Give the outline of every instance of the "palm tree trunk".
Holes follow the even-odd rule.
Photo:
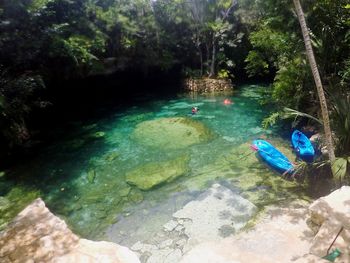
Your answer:
[[[320,76],[317,66],[313,51],[309,34],[305,19],[304,13],[299,0],[293,0],[294,4],[302,31],[303,36],[307,55],[312,72],[317,89],[318,95],[320,102],[321,110],[324,126],[326,144],[330,161],[334,162],[335,158],[334,149],[330,125],[329,114],[326,100],[323,87]]]

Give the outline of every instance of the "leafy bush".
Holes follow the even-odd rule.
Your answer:
[[[269,72],[269,67],[268,63],[264,60],[263,56],[258,52],[254,50],[253,50],[249,52],[247,57],[245,60],[245,61],[247,64],[246,68],[245,66],[246,72],[247,72],[249,77],[258,76],[263,76],[268,74]]]
[[[27,128],[26,121],[31,111],[35,108],[41,108],[50,105],[46,102],[41,100],[37,95],[39,91],[45,88],[44,83],[40,75],[37,75],[32,73],[28,73],[20,75],[12,75],[3,69],[0,68],[0,121],[1,139],[6,141],[7,147],[11,148],[15,146],[21,145],[27,141],[30,137],[30,134]]]
[[[220,79],[225,79],[229,78],[230,74],[228,70],[222,69],[218,71],[217,77]]]
[[[331,103],[330,107],[331,111],[331,126],[335,133],[336,137],[337,147],[337,154],[341,156],[346,155],[350,155],[350,95],[339,94],[331,96]]]

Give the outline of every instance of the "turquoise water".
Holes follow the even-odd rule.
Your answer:
[[[279,180],[269,169],[259,163],[250,150],[248,142],[257,137],[264,137],[274,138],[283,145],[283,141],[279,139],[276,131],[261,129],[261,121],[268,113],[268,109],[260,105],[258,90],[263,88],[256,86],[244,86],[232,94],[199,95],[182,94],[166,99],[151,99],[146,103],[137,103],[122,111],[113,112],[103,119],[77,124],[77,128],[67,134],[64,139],[47,148],[38,156],[11,171],[7,171],[7,176],[0,178],[1,200],[5,205],[3,217],[9,217],[14,210],[37,196],[42,197],[51,211],[65,219],[72,229],[83,237],[94,239],[106,239],[129,245],[139,239],[144,239],[168,220],[173,212],[195,197],[214,182],[220,182],[235,191],[246,192],[246,197],[260,206],[270,202],[288,198],[290,192],[296,192],[294,186],[278,181],[278,191],[272,181],[266,182],[269,177]],[[168,117],[187,117],[202,123],[216,135],[212,140],[179,149],[168,149],[147,147],[132,139],[132,135],[138,124],[150,120]],[[125,177],[126,173],[145,164],[163,162],[184,154],[190,156],[189,168],[185,175],[172,182],[158,186],[148,191],[142,191],[126,182]],[[200,107],[197,115],[190,115],[192,106]],[[230,105],[226,105],[222,102],[228,98],[234,102]],[[15,182],[5,178],[17,178]]]

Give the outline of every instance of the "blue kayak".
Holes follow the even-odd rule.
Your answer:
[[[254,140],[253,143],[254,148],[258,153],[263,160],[269,165],[276,170],[281,173],[292,173],[293,171],[293,167],[292,163],[288,160],[288,158],[279,151],[272,145],[266,141],[265,140],[257,139],[259,140]]]
[[[292,145],[295,151],[300,158],[307,162],[312,162],[315,155],[315,151],[309,139],[301,132],[297,130],[295,130],[292,135],[291,140],[292,141]]]

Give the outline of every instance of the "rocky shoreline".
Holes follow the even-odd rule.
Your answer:
[[[0,235],[0,262],[4,263],[41,262],[70,263],[106,262],[123,263],[138,263],[140,262],[136,255],[126,247],[120,246],[114,243],[102,241],[98,242],[88,240],[80,238],[69,229],[65,222],[51,213],[39,197],[15,217],[15,218]]]
[[[342,252],[334,262],[349,263],[350,259],[350,187],[345,186],[324,197],[318,199],[310,205],[305,202],[293,202],[287,206],[269,206],[261,216],[256,218],[257,208],[249,201],[222,185],[214,184],[206,191],[174,213],[172,220],[168,221],[154,236],[153,240],[136,242],[130,249],[111,242],[100,241],[96,242],[80,238],[69,229],[64,221],[53,215],[46,207],[44,202],[39,198],[22,211],[4,231],[0,233],[0,262],[101,262],[134,263],[142,262],[153,263],[177,263],[204,262],[237,263],[253,262],[257,263],[306,262],[330,262],[321,258],[337,249]],[[254,226],[247,228],[248,220],[254,220]]]
[[[232,81],[229,79],[223,79],[201,78],[187,78],[186,80],[185,78],[183,85],[185,90],[188,91],[203,93],[213,92],[232,91],[233,87]]]

